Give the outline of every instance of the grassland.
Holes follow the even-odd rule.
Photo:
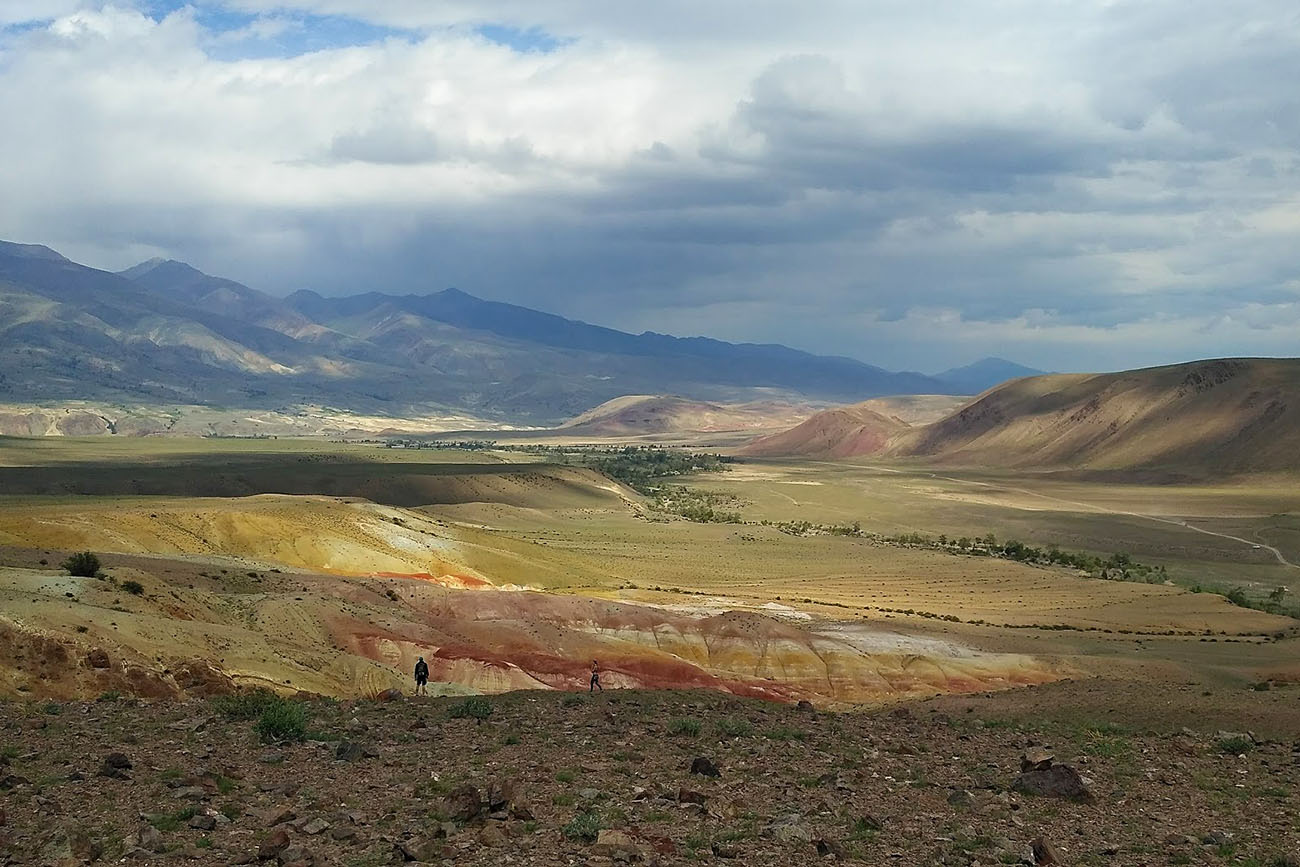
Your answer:
[[[732,504],[743,524],[698,523],[663,514],[648,499],[585,468],[548,464],[516,451],[393,450],[372,445],[276,440],[50,440],[0,440],[0,551],[22,574],[17,594],[33,618],[73,590],[38,574],[71,550],[94,549],[140,573],[153,598],[172,592],[190,617],[200,601],[187,592],[229,591],[233,578],[204,590],[218,566],[232,577],[249,570],[270,581],[238,592],[279,596],[247,610],[275,626],[282,653],[295,653],[291,634],[300,618],[307,635],[327,635],[340,611],[308,610],[292,594],[349,595],[347,580],[429,580],[440,586],[526,587],[568,598],[633,603],[699,617],[737,609],[769,613],[828,639],[895,654],[912,645],[951,660],[976,652],[1031,655],[1079,671],[1141,678],[1198,676],[1220,683],[1300,680],[1293,628],[1295,621],[1231,605],[1219,594],[1186,590],[1243,586],[1258,595],[1278,586],[1300,589],[1300,571],[1278,560],[1294,560],[1300,506],[1287,479],[1261,479],[1208,483],[965,473],[900,464],[750,461],[722,471],[672,479]],[[790,535],[760,522],[858,523],[869,533],[1011,538],[1106,556],[1119,551],[1167,569],[1171,585],[1096,580],[1072,570],[888,544],[868,538]],[[396,646],[395,673],[416,645],[399,636],[410,613],[384,608],[407,595],[399,586],[365,585],[366,611],[348,620],[383,622]],[[208,632],[195,647],[220,644]],[[375,658],[347,663],[369,670]]]

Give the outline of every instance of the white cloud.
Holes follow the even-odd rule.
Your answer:
[[[1292,251],[1299,195],[1300,15],[1286,0],[1121,2],[996,0],[935,4],[835,2],[589,3],[572,0],[238,0],[225,6],[252,14],[216,31],[202,9],[151,17],[132,4],[0,2],[0,22],[46,22],[0,32],[0,114],[10,120],[0,148],[0,237],[42,242],[109,267],[161,252],[266,288],[433,290],[448,285],[623,326],[786,342],[899,366],[938,367],[1019,345],[1041,365],[1098,351],[1098,334],[1126,336],[1106,351],[1132,356],[1250,352],[1261,315],[1284,321],[1300,279]],[[268,55],[265,46],[321,25],[309,15],[339,15],[411,32],[389,38],[358,29],[357,44]],[[479,33],[488,24],[554,35],[553,51],[516,51]],[[955,311],[909,331],[919,310]],[[1286,346],[1286,335],[1268,327],[1269,345]]]

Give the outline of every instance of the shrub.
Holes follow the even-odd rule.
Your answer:
[[[216,711],[231,720],[250,720],[258,718],[266,710],[273,705],[285,700],[265,687],[212,699],[211,704]]]
[[[699,736],[701,729],[701,725],[698,720],[691,718],[676,718],[670,721],[668,728],[669,735],[683,735],[692,737]]]
[[[270,705],[263,710],[254,728],[263,742],[302,740],[306,734],[307,720],[306,708],[298,703],[279,698],[277,702]]]
[[[1243,736],[1232,736],[1223,738],[1219,740],[1218,745],[1221,751],[1227,754],[1234,755],[1240,755],[1249,752],[1254,749],[1254,743],[1250,738]]]
[[[716,721],[715,725],[720,735],[727,737],[741,737],[750,735],[753,730],[752,724],[743,719],[733,719],[725,717]]]
[[[100,561],[96,555],[90,552],[83,552],[74,554],[61,563],[61,567],[74,576],[81,577],[95,577],[101,567]]]
[[[449,710],[449,717],[454,718],[474,718],[480,722],[490,716],[492,712],[492,705],[483,696],[470,696],[455,704]]]
[[[601,822],[598,814],[590,811],[583,811],[563,827],[563,833],[566,838],[590,842],[596,839],[601,829]]]
[[[140,582],[133,580],[127,580],[122,582],[121,586],[123,590],[134,595],[142,595],[144,591],[144,587]]]

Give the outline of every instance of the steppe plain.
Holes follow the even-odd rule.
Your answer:
[[[676,863],[737,859],[776,866],[815,857],[857,864],[1229,864],[1270,867],[1296,864],[1300,649],[1295,619],[1231,604],[1220,594],[1238,586],[1255,600],[1281,587],[1300,592],[1300,504],[1287,477],[1212,479],[963,470],[902,461],[742,460],[725,470],[670,479],[738,513],[742,523],[697,523],[660,512],[638,492],[547,450],[404,448],[313,439],[0,439],[0,691],[1,771],[6,787],[0,834],[8,863],[78,863],[126,858],[184,863],[443,864]],[[903,540],[988,536],[1163,566],[1160,583],[1112,580]],[[306,743],[264,744],[219,696],[257,685],[296,697],[311,725]],[[1065,800],[1015,790],[1020,759],[1040,749],[1083,772],[1088,796]],[[79,549],[100,554],[103,578],[72,578],[57,564]],[[409,669],[419,654],[432,663],[435,697],[410,698]],[[579,697],[591,659],[600,658],[606,693]],[[119,776],[96,777],[115,752],[133,765]],[[721,776],[692,773],[696,758],[709,759]],[[817,529],[857,524],[860,536]],[[467,706],[464,695],[507,693]]]

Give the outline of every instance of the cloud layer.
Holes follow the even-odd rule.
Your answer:
[[[37,1],[0,3],[0,223],[0,237],[46,243],[89,263],[115,267],[166,254],[271,291],[431,291],[449,286],[619,327],[785,343],[900,368],[933,370],[994,353],[1052,369],[1103,369],[1226,354],[1300,354],[1300,21],[1300,9],[1286,0],[1149,0],[905,2],[589,3],[572,0],[247,0],[186,6]]]

